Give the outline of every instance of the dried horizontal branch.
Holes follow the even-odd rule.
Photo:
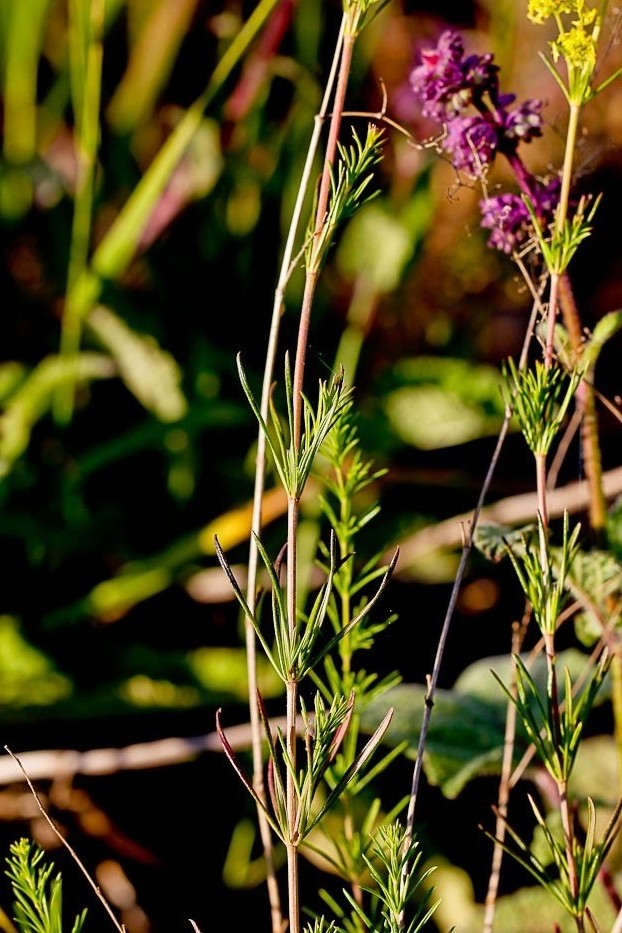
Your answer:
[[[471,521],[473,512],[466,512],[417,531],[400,544],[400,562],[395,575],[408,574],[408,567],[424,555],[437,550],[462,547],[464,535],[463,530]],[[505,498],[481,510],[479,524],[489,522],[518,526],[532,520],[537,511],[537,498],[535,492]],[[585,480],[547,491],[549,518],[559,517],[566,511],[572,514],[588,508],[589,487]],[[622,493],[622,466],[602,474],[605,499],[613,499]]]
[[[76,775],[103,776],[129,770],[137,770],[168,766],[183,763],[193,759],[205,752],[221,752],[222,748],[217,732],[191,737],[174,737],[117,748],[111,747],[81,751],[64,749],[28,751],[19,753],[19,761],[31,781],[71,778]],[[23,775],[14,760],[8,756],[0,758],[0,786],[23,781]],[[235,750],[248,748],[250,743],[250,728],[246,723],[225,729],[230,746]],[[285,717],[279,717],[269,720],[274,728],[285,729]],[[302,718],[299,717],[298,727],[302,730]]]

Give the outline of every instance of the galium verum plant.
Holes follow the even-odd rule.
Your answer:
[[[300,933],[298,858],[300,846],[329,810],[361,778],[391,721],[391,709],[362,749],[357,748],[358,729],[349,731],[363,687],[369,688],[373,680],[351,680],[347,667],[356,639],[383,590],[395,564],[396,556],[388,567],[368,572],[360,587],[381,577],[374,594],[361,600],[355,612],[349,610],[355,591],[352,577],[344,569],[352,557],[348,550],[356,524],[344,523],[344,502],[352,497],[365,479],[363,467],[356,482],[340,493],[341,513],[324,551],[326,578],[307,610],[299,598],[298,526],[300,502],[320,449],[344,419],[352,398],[341,374],[320,383],[315,404],[303,391],[308,329],[316,282],[338,229],[370,196],[371,170],[381,156],[382,131],[370,124],[363,139],[353,129],[352,144],[346,147],[337,140],[353,44],[364,21],[378,4],[373,0],[345,1],[339,64],[325,162],[301,254],[306,272],[297,346],[292,369],[286,355],[284,384],[285,404],[284,416],[277,409],[274,392],[257,402],[239,359],[240,380],[259,425],[260,437],[270,454],[274,468],[287,497],[287,545],[273,561],[256,532],[253,540],[270,581],[272,626],[267,634],[261,605],[243,594],[217,541],[217,554],[251,629],[284,685],[286,698],[286,728],[274,732],[259,695],[257,705],[268,752],[267,779],[268,795],[264,796],[238,765],[218,716],[217,725],[225,753],[256,803],[259,814],[286,848],[287,858],[288,923],[292,933]],[[299,694],[302,682],[323,668],[330,675],[334,670],[327,659],[340,644],[350,645],[341,652],[342,676],[315,692],[312,714]],[[334,769],[333,764],[347,741],[349,750]],[[334,624],[332,634],[324,632],[329,616]],[[302,724],[302,750],[298,746],[299,720]],[[273,904],[273,929],[278,929],[278,922]],[[342,606],[341,614],[336,608],[335,591]],[[358,642],[370,640],[372,628]],[[414,889],[410,881],[403,893]]]

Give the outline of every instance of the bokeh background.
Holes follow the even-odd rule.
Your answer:
[[[109,0],[103,5],[55,0],[4,0],[0,7],[2,158],[0,169],[0,399],[0,528],[1,534],[0,739],[31,768],[43,801],[133,932],[188,929],[191,916],[204,933],[221,927],[268,929],[268,914],[252,837],[252,807],[211,737],[218,706],[228,726],[247,722],[243,643],[238,613],[214,556],[213,533],[218,532],[238,569],[246,558],[256,430],[238,381],[235,358],[240,352],[252,384],[259,387],[281,250],[341,17],[334,0],[286,0],[257,6],[265,22],[224,71],[221,66],[255,7],[241,0]],[[544,99],[545,132],[525,156],[535,172],[556,170],[563,150],[565,111],[559,90],[538,56],[548,36],[526,20],[526,1],[399,3],[391,0],[358,42],[347,102],[354,113],[385,111],[419,141],[389,128],[377,180],[380,194],[340,235],[320,284],[310,335],[308,386],[344,364],[355,385],[362,448],[386,472],[373,487],[383,509],[361,544],[362,556],[402,545],[404,554],[382,606],[398,616],[366,663],[383,674],[398,668],[405,682],[421,684],[429,671],[460,549],[459,521],[442,540],[425,538],[425,530],[473,508],[501,425],[500,363],[520,351],[530,307],[530,296],[509,258],[488,249],[477,211],[481,191],[463,184],[426,141],[438,131],[421,118],[406,84],[418,48],[449,24],[461,29],[470,50],[495,52],[504,91]],[[593,235],[573,264],[572,280],[586,328],[622,305],[620,266],[622,87],[618,81],[586,109],[577,158],[576,187],[604,194]],[[427,855],[446,866],[444,928],[475,929],[474,905],[484,897],[491,846],[477,824],[490,824],[497,779],[481,776],[448,795],[431,780],[424,788],[420,828]],[[512,623],[523,610],[511,569],[474,554],[459,602],[439,685],[449,691],[468,665],[509,650]],[[65,872],[68,905],[90,903],[91,894],[47,827],[9,756],[1,763],[0,844],[28,833],[48,847]],[[533,490],[531,463],[519,437],[510,435],[490,492],[492,502]],[[101,102],[93,94],[83,34],[89,15],[102,17]],[[597,386],[612,401],[620,392],[620,339],[614,338],[601,353]],[[143,184],[194,112],[194,127],[149,200]],[[294,344],[303,277],[296,271],[288,289],[280,355]],[[619,422],[600,410],[604,470],[613,471],[620,463]],[[57,762],[53,751],[143,748],[142,766],[129,768],[127,753]],[[408,792],[411,763],[403,760],[383,776],[379,791],[394,801]],[[283,540],[283,500],[270,497],[266,544],[276,553]],[[619,64],[618,17],[607,19],[603,76]],[[582,479],[582,456],[575,440],[559,472],[559,485]],[[313,906],[325,877],[308,865],[303,890]],[[264,670],[263,691],[279,710],[278,686]],[[312,497],[302,507],[311,535],[319,518]],[[513,190],[511,176],[498,165],[489,183]],[[529,882],[508,866],[504,893]],[[86,205],[86,237],[76,236],[76,205]],[[110,928],[93,903],[87,928]],[[92,197],[84,195],[90,144]],[[596,732],[610,728],[605,704]],[[128,204],[142,207],[138,220],[128,217]],[[96,151],[87,124],[95,116]],[[570,627],[562,644],[578,646]],[[1,904],[11,913],[5,884]]]

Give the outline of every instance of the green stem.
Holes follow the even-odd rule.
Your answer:
[[[492,933],[494,924],[504,850],[503,845],[506,832],[508,810],[511,788],[511,776],[515,750],[516,728],[518,714],[515,701],[517,694],[516,670],[517,666],[516,658],[520,653],[531,616],[531,609],[528,605],[520,624],[515,621],[512,630],[511,667],[511,679],[509,688],[514,701],[507,705],[501,776],[496,813],[495,840],[490,874],[485,903],[483,933]]]
[[[289,838],[287,844],[289,923],[290,933],[299,933],[300,925],[298,870],[298,848],[297,829],[298,809],[294,781],[297,760],[296,735],[297,702],[298,684],[294,670],[290,671],[286,689],[286,746],[291,765],[286,771],[286,803]],[[290,646],[295,643],[297,624],[297,535],[299,501],[291,496],[288,500],[287,573],[287,607],[289,642]]]
[[[539,453],[535,455],[536,471],[536,478],[538,510],[541,520],[539,528],[541,567],[544,574],[549,574],[549,567],[547,541],[547,537],[549,521],[548,514],[548,506],[546,492],[546,454]]]
[[[581,108],[579,104],[571,102],[570,107],[561,183],[560,199],[556,219],[556,230],[558,234],[562,232],[567,218],[574,157]]]
[[[312,168],[319,144],[322,128],[327,115],[341,53],[345,16],[337,40],[332,64],[320,110],[316,116],[284,248],[278,281],[275,291],[262,386],[261,411],[264,422],[268,422],[269,408],[286,286],[290,278],[293,253]],[[252,534],[249,550],[247,600],[250,610],[254,612],[257,600],[258,551],[255,536],[259,536],[262,527],[266,464],[266,436],[260,427],[258,433],[253,504]],[[263,773],[263,752],[261,728],[255,696],[257,687],[257,672],[256,663],[257,651],[255,631],[248,617],[245,621],[245,631],[250,707],[250,717],[252,741],[254,786],[261,799],[265,800]],[[272,933],[281,933],[283,924],[280,896],[274,868],[272,837],[268,821],[259,806],[257,816],[267,869],[267,884],[272,923]]]
[[[568,798],[567,777],[556,780],[559,802],[559,808],[563,831],[571,895],[575,904],[578,900],[579,886],[579,881],[574,850],[574,831]],[[544,639],[548,673],[547,685],[548,701],[550,705],[552,725],[556,747],[560,749],[562,737],[561,732],[561,715],[559,703],[556,664],[555,632],[544,632]],[[583,917],[576,917],[577,929],[581,931],[584,927]]]
[[[87,268],[92,221],[94,181],[99,137],[99,120],[103,50],[102,36],[104,24],[105,0],[94,0],[86,5],[84,0],[75,0],[69,6],[71,39],[74,53],[72,57],[72,83],[75,127],[74,138],[77,164],[75,194],[67,282],[67,291],[61,331],[60,354],[74,369],[80,345],[83,319],[81,282]],[[68,423],[72,415],[76,379],[70,379],[62,384],[54,400],[54,410],[57,421],[62,424]],[[86,48],[82,47],[85,30],[88,36]]]

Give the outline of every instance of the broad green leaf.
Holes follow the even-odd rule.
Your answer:
[[[498,700],[500,691],[495,679],[492,675],[492,670],[505,685],[509,686],[512,674],[512,660],[507,654],[482,658],[468,666],[457,678],[453,690],[457,695],[469,696],[494,705]],[[573,683],[585,674],[589,661],[588,655],[575,648],[570,648],[560,652],[557,656],[558,671],[568,668]],[[547,666],[545,657],[541,654],[531,660],[526,654],[521,656],[540,692],[545,694],[547,683]],[[595,706],[609,698],[610,692],[609,682],[607,678],[601,690],[597,695]],[[560,689],[564,688],[560,683]]]
[[[188,709],[198,706],[201,701],[201,693],[196,687],[189,685],[180,685],[169,680],[155,679],[144,674],[137,674],[123,682],[118,689],[118,695],[130,706],[143,709]]]
[[[597,821],[597,836],[601,836],[618,802],[620,790],[619,783],[619,757],[614,738],[610,735],[597,735],[582,740],[570,780],[570,795],[580,801],[585,801],[589,795],[596,805]]]
[[[224,693],[241,701],[248,701],[248,687],[246,651],[242,648],[216,647],[204,647],[192,651],[188,657],[189,667],[204,688],[218,694]],[[283,694],[283,686],[272,666],[262,654],[257,657],[258,664],[257,673],[259,689],[265,700]]]
[[[167,422],[179,420],[187,413],[187,403],[181,389],[182,374],[172,355],[160,348],[154,338],[134,331],[110,309],[99,305],[88,315],[88,325],[99,341],[109,352],[116,362],[121,377],[129,389],[144,406],[161,420]]]
[[[577,631],[581,633],[586,644],[591,645],[602,635],[604,628],[612,622],[612,612],[609,603],[612,597],[618,616],[620,612],[620,599],[622,595],[622,564],[608,551],[593,550],[588,552],[579,551],[575,556],[566,580],[566,585],[574,597],[579,601],[583,608]]]
[[[0,706],[26,706],[49,705],[67,697],[72,693],[72,685],[67,678],[55,670],[51,661],[23,637],[18,621],[11,616],[0,616]]]
[[[485,555],[488,559],[496,562],[507,556],[508,547],[514,548],[522,546],[522,540],[536,529],[536,524],[527,525],[517,529],[501,524],[493,522],[479,522],[476,528],[474,536],[475,547]]]
[[[500,689],[498,703],[491,704],[467,695],[458,695],[452,691],[440,690],[436,693],[424,765],[426,775],[432,784],[439,786],[446,796],[455,798],[470,779],[478,774],[498,773],[502,757],[505,714],[505,705]],[[412,756],[416,753],[424,708],[425,688],[417,684],[401,684],[371,703],[362,716],[362,726],[367,730],[379,721],[380,714],[390,706],[394,707],[394,718],[386,740],[393,746],[404,740],[408,741],[407,753]]]
[[[520,888],[497,899],[494,929],[502,933],[548,933],[557,928],[560,933],[576,933],[576,923],[563,909],[546,890],[538,886]],[[476,902],[472,882],[464,869],[448,864],[445,860],[435,858],[434,862],[437,866],[434,877],[435,895],[441,900],[435,918],[438,929],[443,931],[455,929],[456,933],[481,933],[483,928],[484,908],[481,903]],[[611,930],[615,915],[602,885],[596,885],[589,902],[602,930]],[[620,878],[616,876],[614,884],[619,885]],[[467,854],[465,862],[470,867]]]
[[[575,617],[576,632],[582,643],[591,646],[601,637],[604,627],[612,622],[611,598],[616,606],[622,594],[622,565],[610,551],[593,550],[586,552],[577,550],[566,578],[566,587],[584,610]],[[491,560],[499,560],[506,556],[508,546],[515,552],[523,547],[523,540],[533,532],[534,526],[527,526],[517,529],[495,523],[483,523],[477,526],[474,538],[475,546]],[[561,552],[554,547],[551,551],[554,560],[559,563]]]
[[[482,659],[467,667],[457,680],[452,690],[438,690],[435,695],[423,769],[429,781],[440,788],[444,795],[450,798],[456,797],[470,780],[479,776],[499,773],[503,750],[506,713],[506,699],[492,673],[493,669],[505,684],[509,684],[511,675],[511,658],[501,655]],[[363,729],[370,730],[389,705],[396,711],[386,740],[393,746],[405,739],[408,743],[407,754],[416,755],[424,707],[425,687],[419,684],[400,684],[371,703],[362,716]],[[576,649],[570,649],[558,655],[559,669],[568,668],[574,682],[584,671],[589,658]],[[539,656],[529,670],[544,694],[547,675],[545,658]],[[527,745],[526,739],[519,734],[516,744],[516,758],[520,758]],[[607,680],[596,698],[596,704],[604,702],[610,693]]]
[[[622,561],[622,495],[616,499],[609,512],[607,518],[607,535],[610,548],[618,559]]]
[[[499,388],[501,377],[494,367],[483,365],[475,366],[464,360],[429,357],[402,360],[393,370],[390,379],[391,385],[384,399],[385,410],[394,432],[406,443],[429,450],[453,446],[496,433],[504,418],[504,404]]]
[[[416,198],[417,210],[407,217],[396,216],[383,202],[375,201],[364,206],[355,214],[344,232],[337,254],[337,262],[342,273],[353,279],[365,278],[376,292],[385,293],[393,291],[398,285],[419,241],[425,230],[431,214],[431,203],[428,191],[424,189]],[[416,223],[408,223],[413,217]]]

